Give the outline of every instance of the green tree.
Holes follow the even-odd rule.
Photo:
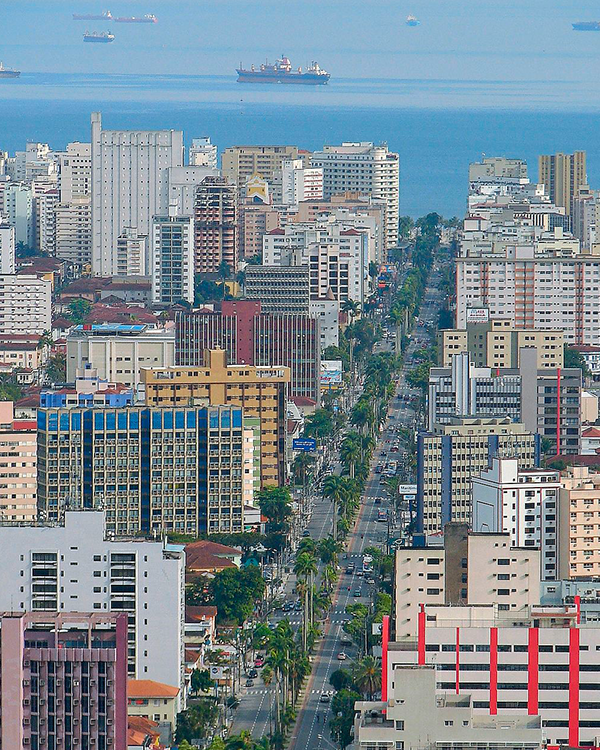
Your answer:
[[[302,635],[303,651],[307,650],[308,631],[309,627],[312,623],[312,607],[311,596],[313,588],[313,580],[318,571],[316,561],[314,556],[307,552],[302,552],[297,555],[294,567],[294,572],[298,580],[301,584],[301,590],[304,596]]]
[[[342,549],[342,545],[330,535],[319,540],[317,545],[317,549],[321,562],[325,565],[331,565],[337,563],[338,555]]]
[[[333,503],[333,511],[332,515],[333,519],[332,535],[333,539],[337,541],[337,518],[341,501],[347,493],[347,485],[342,477],[336,475],[332,475],[325,478],[323,485],[323,496],[328,499]]]
[[[398,224],[399,236],[403,239],[409,239],[411,231],[414,227],[414,220],[409,216],[400,216]]]
[[[337,669],[330,675],[329,682],[336,691],[348,688],[352,685],[352,676],[350,671],[346,669]]]
[[[222,298],[224,301],[227,289],[225,283],[227,279],[231,278],[232,273],[231,268],[226,261],[222,261],[219,266],[218,276],[221,280],[222,294]]]
[[[92,304],[87,300],[82,298],[78,298],[71,301],[68,306],[68,316],[74,324],[79,325],[84,324],[92,308]]]
[[[230,568],[217,572],[208,587],[210,597],[218,609],[217,619],[221,622],[234,622],[239,625],[249,618],[253,611],[256,602],[260,600],[265,590],[265,584],[259,568],[255,566],[251,566],[242,569]]]
[[[378,659],[371,656],[365,656],[355,663],[352,668],[352,678],[353,684],[358,691],[369,700],[372,701],[376,692],[381,689],[381,665]]]
[[[352,732],[354,720],[354,705],[356,701],[360,701],[362,697],[358,692],[348,689],[342,689],[335,694],[331,702],[331,713],[333,718],[330,721],[330,730],[332,739],[338,743],[342,749],[348,746],[352,741]]]
[[[191,675],[191,689],[196,694],[199,692],[207,692],[214,687],[214,681],[210,676],[210,671],[206,669],[202,670],[194,669]]]
[[[320,441],[324,438],[330,437],[333,431],[333,422],[331,412],[325,409],[318,409],[306,417],[305,422],[304,437],[313,437]]]
[[[64,352],[57,352],[49,357],[45,365],[45,374],[48,381],[52,383],[64,383],[66,380],[66,357]]]
[[[589,377],[591,373],[586,361],[582,354],[577,349],[564,344],[564,368],[578,368],[582,370],[583,377]]]

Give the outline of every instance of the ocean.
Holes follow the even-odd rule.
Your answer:
[[[416,217],[433,210],[449,217],[464,214],[468,164],[485,154],[527,158],[532,178],[536,178],[538,154],[583,149],[588,152],[588,174],[591,187],[600,187],[600,92],[565,81],[534,81],[339,79],[324,87],[289,87],[237,84],[234,76],[208,76],[24,73],[19,80],[0,80],[0,150],[23,150],[26,140],[46,142],[56,150],[75,140],[89,140],[89,112],[101,110],[105,128],[162,128],[183,129],[187,144],[193,137],[210,136],[220,149],[237,144],[293,144],[312,150],[344,140],[384,142],[401,156],[401,213]]]

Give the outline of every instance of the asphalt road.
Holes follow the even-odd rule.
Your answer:
[[[435,333],[439,306],[443,297],[436,287],[441,277],[434,271],[431,275],[424,297],[419,318],[404,356],[404,364],[398,376],[396,393],[391,402],[386,423],[383,427],[374,454],[359,517],[349,540],[347,557],[340,555],[340,577],[333,598],[333,605],[326,623],[322,624],[323,635],[316,648],[313,659],[314,664],[289,747],[293,750],[336,748],[329,735],[330,704],[321,702],[322,693],[331,690],[329,679],[331,673],[357,656],[357,648],[353,646],[342,646],[340,641],[344,622],[351,618],[344,610],[348,604],[357,602],[368,603],[376,591],[376,586],[366,584],[363,577],[345,574],[346,563],[355,562],[355,571],[361,567],[363,550],[370,546],[384,546],[387,534],[387,524],[377,522],[378,510],[385,506],[386,489],[373,469],[377,464],[397,459],[399,454],[389,452],[394,437],[393,426],[398,425],[414,428],[417,416],[410,401],[399,400],[398,396],[418,396],[418,391],[409,387],[406,381],[406,374],[414,365],[412,358],[417,350],[423,348]],[[240,702],[235,714],[231,733],[236,734],[246,728],[256,739],[269,733],[274,710],[275,693],[273,686],[266,687],[259,676],[251,687],[243,687],[239,695]],[[330,535],[332,527],[332,503],[316,495],[311,519],[307,527],[312,539],[317,540]],[[286,617],[294,627],[301,627],[301,611],[283,612],[279,610],[268,619],[274,622]],[[293,602],[297,598],[294,592],[295,580],[293,574],[287,583],[286,599]],[[393,351],[395,344],[393,339],[386,339],[377,346],[376,351]],[[348,661],[340,661],[337,657],[341,651],[348,656]],[[382,505],[374,505],[375,498],[382,498]],[[399,536],[400,529],[392,530],[391,536]],[[340,473],[339,463],[334,466],[335,473]],[[357,590],[361,596],[354,595]]]

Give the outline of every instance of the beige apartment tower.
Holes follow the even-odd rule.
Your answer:
[[[282,162],[294,159],[302,158],[305,163],[304,166],[308,166],[306,159],[308,152],[300,153],[296,146],[235,146],[225,149],[222,154],[222,174],[239,187],[243,186],[249,178],[257,174],[269,182],[273,181],[275,172],[281,170]]]
[[[170,367],[146,369],[142,370],[147,405],[160,407],[190,405],[234,405],[243,407],[245,417],[256,417],[260,419],[261,453],[261,485],[281,485],[285,479],[285,441],[287,394],[290,380],[290,368],[281,366],[276,367],[241,365],[227,365],[225,350],[205,351],[204,367]]]
[[[586,151],[576,151],[572,154],[559,153],[552,155],[540,155],[539,160],[539,182],[544,184],[552,202],[557,206],[565,207],[567,215],[571,216],[573,200],[578,197],[580,187],[587,184]]]

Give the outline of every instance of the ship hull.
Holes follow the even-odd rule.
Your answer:
[[[597,32],[600,31],[600,22],[581,22],[577,23],[572,23],[573,30],[578,31],[593,31]]]
[[[113,42],[114,40],[113,39],[97,38],[84,38],[83,42],[87,43],[100,44],[108,44]]]
[[[87,15],[73,14],[73,20],[78,21],[109,21],[113,20],[112,16],[98,15]]]
[[[237,70],[238,77],[237,82],[243,83],[264,84],[285,84],[308,85],[325,85],[329,82],[330,76],[328,75],[300,74],[296,73],[280,74],[269,74],[258,72],[250,72]]]
[[[143,19],[131,18],[133,19],[125,18],[117,18],[113,20],[117,23],[143,24],[153,24],[157,23],[157,19]]]
[[[3,70],[1,71],[0,72],[0,79],[12,79],[19,78],[21,74],[20,73],[19,71],[9,71]]]

